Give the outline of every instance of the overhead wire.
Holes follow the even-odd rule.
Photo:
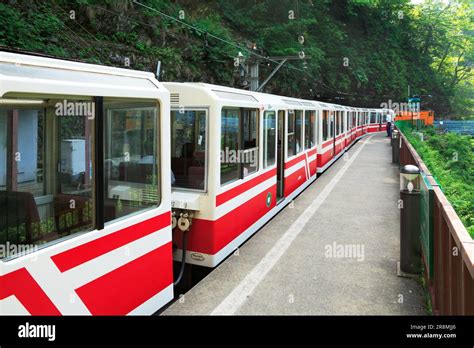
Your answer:
[[[208,38],[213,38],[226,44],[234,47],[242,51],[245,51],[258,58],[275,64],[279,64],[278,60],[271,59],[255,52],[243,46],[234,43],[230,41],[217,36],[202,29],[185,22],[177,18],[171,16],[158,10],[136,1],[133,2],[168,19],[181,24],[188,28],[205,35],[206,42],[205,46],[213,48],[208,43]],[[149,24],[110,10],[104,8],[99,6],[89,5],[101,10],[121,17],[127,20],[156,29],[158,26]],[[288,63],[284,68],[298,71],[306,75],[312,79],[316,79],[310,75],[303,69],[297,68]],[[329,90],[333,93],[344,94],[328,86],[321,80],[315,80],[320,83],[322,88]],[[234,59],[235,57],[226,53],[221,51],[220,53]],[[309,84],[312,82],[304,80]],[[258,62],[263,66],[265,64]]]
[[[279,61],[270,58],[253,51],[253,50],[220,37],[172,16],[169,15],[135,0],[132,1],[132,2],[149,10],[169,20],[171,20],[197,32],[197,33],[204,34],[205,42],[204,44],[206,48],[213,48],[215,47],[209,44],[208,39],[212,38],[228,45],[236,48],[258,58],[257,63],[264,67],[269,67],[263,61],[275,64],[279,64]],[[283,66],[283,69],[297,71],[303,74],[302,79],[310,86],[315,86],[325,90],[337,96],[345,96],[346,98],[357,97],[358,93],[350,93],[342,92],[328,85],[321,80],[316,78],[310,74],[304,69],[297,68],[288,63],[287,65]],[[132,22],[146,26],[154,29],[158,29],[158,26],[141,21],[107,9],[100,6],[92,5],[87,5],[103,11],[123,18],[130,22]],[[101,41],[89,31],[78,22],[79,27],[87,33],[90,37],[96,41]],[[235,58],[233,55],[220,51],[221,54],[231,58]],[[95,47],[93,47],[99,54],[103,59],[103,53]],[[181,38],[185,38],[189,42],[192,40],[187,37],[188,36],[180,35]],[[173,37],[178,38],[173,33],[166,33]],[[370,98],[368,95],[361,95],[365,99]],[[88,42],[81,38],[86,44]],[[106,60],[110,60],[109,56]],[[65,11],[61,8],[64,13]]]
[[[69,27],[66,22],[65,23],[64,27],[76,35],[76,37],[80,39],[84,44],[92,49],[97,52],[101,59],[104,59],[104,53],[99,50],[96,46],[92,45],[85,40],[85,39],[80,36]],[[76,24],[82,29],[87,32],[90,37],[91,37],[96,41],[100,41],[95,36],[88,31],[79,22],[75,21],[75,25]],[[62,7],[58,5],[53,2],[53,5],[69,18],[69,15]],[[104,61],[109,61],[111,57],[106,57]],[[76,45],[77,46],[78,46],[76,42],[72,40]],[[51,7],[49,10],[51,11]],[[81,49],[83,48],[82,46]]]

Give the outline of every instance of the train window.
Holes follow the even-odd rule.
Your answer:
[[[160,201],[158,170],[159,159],[158,152],[158,135],[159,131],[158,108],[156,102],[146,102],[134,101],[124,104],[123,99],[104,99],[104,177],[105,181],[104,188],[105,192],[104,221],[109,222],[158,205]]]
[[[288,114],[288,143],[287,147],[288,149],[288,157],[293,156],[303,151],[302,137],[303,117],[303,110],[291,110]]]
[[[302,137],[303,110],[291,110],[288,114],[288,139],[287,148],[288,152],[287,156],[290,157],[296,155],[302,151],[302,145],[301,141]]]
[[[187,110],[179,111],[171,110],[171,166],[175,180],[172,186],[177,188],[190,189],[204,191],[206,188],[205,178],[207,158],[207,150],[206,146],[207,138],[206,132],[207,126],[207,120],[206,111],[202,110]]]
[[[315,111],[310,110],[306,110],[308,111],[305,111],[305,149],[307,149],[312,148],[315,144],[315,133],[314,129],[315,125]]]
[[[335,112],[333,111],[330,112],[329,127],[329,137],[332,138],[333,138],[335,129]]]
[[[240,109],[224,109],[223,107],[221,118],[221,185],[234,181],[240,178],[240,166],[236,156],[239,152],[241,135],[240,130]]]
[[[257,171],[258,171],[258,159],[259,155],[258,146],[258,111],[254,109],[242,109],[243,127],[243,160],[241,161],[243,169],[243,177],[245,177]]]
[[[336,136],[340,134],[340,128],[341,124],[340,113],[341,112],[337,111],[335,113],[335,134]]]
[[[275,159],[276,137],[276,115],[275,111],[265,111],[263,121],[263,157],[264,155],[263,163],[264,169],[275,164]]]
[[[340,111],[338,113],[338,119],[339,127],[338,127],[339,129],[338,134],[341,134],[343,131],[343,113],[344,112]]]
[[[296,154],[295,145],[295,111],[293,110],[288,110],[288,123],[287,130],[288,128],[287,152],[287,156],[290,157],[295,155]]]
[[[344,125],[345,121],[344,116],[344,112],[342,111],[340,111],[340,118],[339,116],[340,124],[340,134],[343,133],[344,133]]]
[[[6,191],[7,169],[7,165],[6,167],[7,161],[7,111],[0,109],[0,191]]]
[[[12,99],[3,104],[4,108],[0,110],[0,186],[0,244],[23,245],[16,248],[18,254],[33,251],[36,246],[79,232],[92,230],[93,226],[92,172],[91,168],[92,156],[91,144],[92,140],[92,119],[86,111],[93,111],[94,101],[84,97],[81,101],[73,97],[67,100],[40,99],[30,100]],[[15,256],[10,253],[0,257]]]
[[[328,133],[329,121],[328,123],[329,112],[326,110],[324,110],[323,113],[322,123],[323,133],[323,141],[329,140],[328,139]]]
[[[375,124],[373,123],[377,123],[377,114],[374,112],[370,112],[370,123]]]
[[[300,153],[303,149],[302,138],[303,115],[303,111],[299,110],[295,110],[295,144],[296,154]]]
[[[258,109],[236,108],[222,108],[221,118],[221,185],[243,178],[258,170],[258,135],[259,113]]]
[[[320,139],[320,123],[319,119],[320,115],[320,111],[318,111],[316,112],[315,121],[316,123],[315,144],[319,145]]]
[[[346,128],[347,120],[345,114],[346,116],[346,112],[342,111],[341,112],[341,131],[343,134],[346,130]]]

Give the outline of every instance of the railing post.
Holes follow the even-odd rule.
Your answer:
[[[443,294],[442,301],[442,305],[440,313],[442,315],[450,315],[450,276],[449,272],[450,266],[450,256],[451,252],[449,236],[448,237],[449,230],[447,225],[444,219],[443,212],[441,215],[441,223],[442,245],[443,250],[442,253],[442,272],[443,276],[442,281]]]
[[[461,248],[456,242],[451,233],[449,237],[451,241],[450,266],[451,285],[451,289],[450,307],[452,315],[459,315],[461,311],[460,309],[461,297],[462,296],[461,289],[462,282],[461,275],[461,269],[462,261]]]
[[[463,269],[462,273],[463,281],[463,309],[462,314],[467,315],[474,315],[474,279],[465,264],[463,262]]]
[[[441,281],[443,277],[442,270],[442,236],[441,231],[440,216],[441,212],[439,206],[440,204],[438,200],[437,195],[434,195],[434,227],[434,275],[433,279],[434,285],[433,311],[434,314],[439,314],[441,307],[442,296],[442,292]]]

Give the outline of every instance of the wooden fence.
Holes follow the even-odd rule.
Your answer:
[[[434,315],[474,315],[474,241],[426,166],[412,146],[401,132],[400,135],[400,165],[412,164],[417,165],[424,174],[431,185],[433,199],[428,203],[432,205],[433,214],[432,219],[432,244],[430,244],[430,250],[422,249],[422,256],[426,271],[424,275],[431,297]],[[428,272],[430,268],[427,261],[430,257],[429,252],[433,258],[432,272]]]

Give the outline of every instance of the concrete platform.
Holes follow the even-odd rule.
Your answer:
[[[397,277],[397,264],[399,253],[398,167],[391,163],[390,140],[381,133],[363,138],[297,198],[294,203],[288,206],[211,273],[181,298],[164,311],[162,315],[335,315],[425,315],[422,290],[416,279]]]

